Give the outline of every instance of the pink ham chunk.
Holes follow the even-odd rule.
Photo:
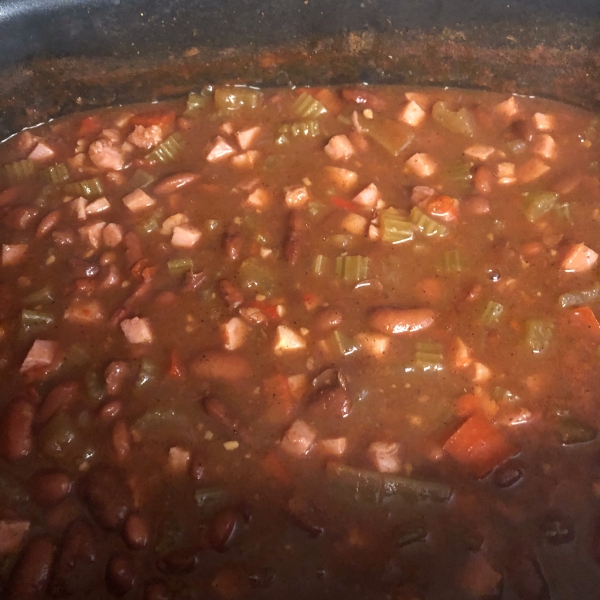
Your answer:
[[[102,307],[98,301],[94,300],[87,301],[75,300],[71,304],[66,310],[64,314],[65,321],[66,320],[73,323],[84,325],[98,323],[103,321],[105,317]]]
[[[134,318],[121,321],[120,326],[128,342],[132,344],[140,344],[151,343],[153,340],[153,336],[149,320],[145,318],[135,317]]]
[[[494,147],[481,144],[474,144],[474,145],[467,147],[464,152],[464,155],[470,158],[481,162],[485,162],[495,151]]]
[[[108,200],[104,197],[96,200],[92,202],[85,207],[85,211],[86,215],[93,215],[98,214],[107,210],[110,209],[110,204]]]
[[[106,224],[105,222],[99,222],[94,224],[93,224],[82,227],[78,229],[82,241],[86,243],[94,249],[99,249],[102,239],[102,234]]]
[[[351,191],[357,186],[358,180],[358,174],[355,172],[344,168],[329,166],[325,167],[325,174],[328,180],[335,185],[338,189],[346,191]]]
[[[260,157],[260,153],[256,150],[249,150],[241,154],[232,156],[230,160],[232,165],[240,169],[252,169],[258,161]]]
[[[560,265],[562,270],[568,273],[578,273],[588,271],[597,263],[598,257],[598,253],[597,253],[582,243],[578,243],[571,246],[568,250]]]
[[[4,554],[15,553],[19,548],[25,535],[30,527],[30,522],[23,520],[14,520],[0,520],[0,555]]]
[[[401,467],[401,462],[398,455],[399,449],[399,444],[395,443],[381,442],[374,442],[369,446],[368,455],[377,470],[383,473],[397,473]]]
[[[405,164],[410,171],[419,177],[426,178],[432,176],[437,170],[437,163],[428,153],[416,153],[407,160]]]
[[[347,160],[354,155],[354,147],[346,135],[341,134],[332,137],[324,149],[328,157],[332,160]]]
[[[94,164],[97,167],[104,170],[121,170],[124,166],[124,160],[123,151],[117,148],[109,141],[105,139],[94,141],[90,146],[88,152],[90,159]]]
[[[28,244],[2,244],[2,266],[10,266],[18,264],[23,261],[28,250]]]
[[[258,209],[256,210],[261,210],[267,207],[270,202],[270,194],[266,189],[262,187],[258,187],[249,195],[243,203],[243,206]]]
[[[123,202],[128,209],[134,213],[143,211],[153,206],[157,202],[142,189],[138,188],[124,197]]]
[[[416,127],[422,123],[426,115],[425,111],[421,107],[418,103],[411,99],[401,110],[398,115],[398,120],[399,120],[411,126]]]
[[[86,209],[87,204],[87,200],[83,197],[79,197],[73,200],[71,205],[79,221],[80,220],[86,220],[87,216]]]
[[[224,139],[220,136],[217,136],[206,158],[207,162],[215,163],[225,159],[234,154],[235,154],[234,148]]]
[[[306,205],[310,198],[310,196],[307,188],[303,186],[299,186],[286,189],[285,197],[285,201],[288,208],[298,208]]]
[[[536,128],[541,131],[550,131],[555,128],[556,121],[555,116],[538,112],[533,115],[533,123]]]
[[[223,341],[224,349],[232,351],[238,349],[244,344],[248,333],[248,327],[242,319],[238,317],[234,317],[220,326],[220,331]]]
[[[58,343],[54,341],[42,340],[38,339],[33,344],[22,364],[20,370],[23,373],[34,369],[48,367],[52,364],[56,357],[58,350]]]
[[[327,455],[340,457],[345,453],[348,445],[346,437],[340,437],[336,438],[330,438],[322,440],[319,442],[318,446],[321,451],[322,452]]]
[[[550,160],[554,159],[556,157],[557,149],[556,142],[552,136],[546,133],[537,135],[533,139],[533,149],[534,153],[543,158]]]
[[[510,120],[518,114],[520,109],[519,108],[515,97],[511,95],[511,97],[504,101],[498,104],[495,108],[496,113],[502,116],[507,120]]]
[[[160,143],[163,138],[162,128],[158,125],[153,125],[146,127],[138,125],[128,137],[127,140],[139,148],[148,150]]]
[[[261,130],[259,126],[249,128],[236,132],[236,138],[239,146],[243,151],[250,149],[254,144]]]
[[[528,183],[538,179],[550,171],[550,167],[537,157],[534,157],[518,167],[516,171],[516,176],[520,184],[521,183]]]
[[[316,430],[305,422],[301,420],[296,420],[290,427],[285,434],[281,442],[281,448],[287,453],[293,456],[300,457],[306,455],[312,447],[316,436]]]
[[[373,208],[381,197],[378,188],[374,184],[370,184],[360,192],[353,198],[353,202],[362,206]]]
[[[102,238],[105,246],[112,248],[116,247],[122,242],[123,238],[123,228],[119,225],[115,223],[109,223],[102,231]]]
[[[55,153],[53,149],[43,142],[39,142],[36,146],[33,151],[29,154],[28,158],[32,160],[39,161],[43,161],[54,157]]]
[[[189,225],[180,225],[174,227],[171,243],[174,247],[181,248],[193,248],[199,241],[201,239],[202,233],[199,229]]]

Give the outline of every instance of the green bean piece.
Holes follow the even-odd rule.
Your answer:
[[[193,270],[194,265],[193,260],[189,257],[180,258],[169,260],[167,263],[168,270],[171,275],[179,275],[186,272]]]
[[[68,169],[66,163],[57,163],[50,166],[40,172],[40,175],[43,181],[50,184],[60,184],[66,182],[70,177]]]
[[[139,188],[143,189],[155,181],[156,179],[153,175],[141,169],[137,169],[129,180],[124,186],[123,191],[128,193],[134,190]]]
[[[24,159],[22,160],[4,165],[4,172],[7,180],[11,183],[16,183],[29,178],[36,172],[36,162],[30,159]]]
[[[293,104],[292,109],[298,116],[304,119],[314,119],[327,112],[325,106],[307,92],[302,92]]]
[[[448,229],[443,225],[422,212],[416,205],[411,211],[410,216],[411,221],[417,230],[422,234],[428,237],[444,237],[449,233]]]
[[[358,255],[354,256],[347,255],[336,258],[336,275],[347,282],[357,282],[362,281],[368,278],[370,262],[368,257]]]
[[[472,169],[474,163],[467,162],[460,160],[452,165],[446,170],[451,179],[460,185],[465,186],[469,185],[473,178]]]
[[[184,143],[182,135],[177,132],[171,135],[158,145],[149,153],[145,157],[145,159],[153,163],[159,163],[166,164],[174,161],[178,158]]]
[[[305,121],[282,125],[279,129],[279,137],[275,140],[278,145],[289,143],[290,138],[297,138],[301,137],[308,138],[315,138],[323,133],[318,121],[313,119]]]
[[[235,87],[221,87],[216,89],[214,93],[214,98],[216,109],[220,112],[244,109],[256,109],[262,102],[262,93],[258,90],[247,87]]]
[[[331,335],[328,341],[330,346],[334,351],[334,353],[342,357],[348,356],[356,353],[359,349],[359,344],[349,336],[338,330],[335,330]]]
[[[444,269],[446,273],[451,274],[458,273],[463,270],[463,263],[462,258],[460,253],[456,248],[445,253],[444,258]]]
[[[228,498],[228,494],[223,488],[211,487],[197,489],[194,493],[194,500],[203,518],[211,515],[224,506]]]
[[[482,321],[485,326],[496,324],[502,314],[504,309],[503,305],[499,303],[494,301],[490,301],[486,307],[482,315]]]
[[[145,387],[156,380],[158,373],[158,367],[151,359],[144,357],[141,362],[139,371],[135,386],[138,390]]]
[[[95,199],[104,195],[104,188],[100,178],[94,178],[92,179],[84,180],[77,182],[65,184],[64,190],[66,194],[74,196],[82,196],[87,199]]]
[[[186,109],[182,115],[186,117],[197,117],[201,110],[205,108],[209,103],[214,93],[212,86],[205,86],[199,93],[191,92],[188,96],[186,105]]]
[[[556,212],[560,219],[573,226],[573,220],[571,212],[570,204],[567,202],[563,203],[557,203],[554,208],[555,208]]]
[[[29,294],[23,298],[23,304],[28,305],[49,304],[54,302],[54,294],[50,286],[44,286],[44,287]]]
[[[525,344],[530,348],[533,353],[538,354],[544,352],[549,347],[553,334],[553,324],[551,320],[547,319],[529,319],[526,324]]]
[[[432,108],[432,118],[451,132],[469,137],[473,137],[475,128],[473,116],[467,108],[463,107],[456,111],[450,110],[444,101],[437,101]]]
[[[553,208],[556,204],[559,198],[559,194],[547,191],[542,191],[540,192],[534,192],[523,194],[526,198],[526,202],[525,217],[531,222],[535,222]]]
[[[577,292],[570,292],[563,294],[559,297],[559,306],[562,308],[567,308],[587,305],[600,301],[600,283],[596,283],[593,287],[586,290],[581,290]]]
[[[559,441],[564,445],[569,445],[590,442],[594,440],[597,436],[597,429],[593,426],[582,423],[577,419],[569,415],[558,417],[557,430]]]
[[[141,222],[137,224],[136,228],[139,233],[148,235],[160,227],[161,222],[164,216],[164,212],[161,207],[146,219]]]
[[[54,317],[50,314],[45,312],[34,310],[23,309],[21,313],[21,322],[24,328],[42,327],[54,324]]]
[[[395,209],[391,208],[383,210],[380,216],[380,228],[382,241],[394,245],[403,243],[408,241],[412,241],[414,237],[414,225],[406,219],[407,217]]]
[[[441,344],[433,342],[421,342],[416,344],[416,350],[414,364],[414,368],[423,372],[436,372],[444,370],[444,356],[443,347]]]

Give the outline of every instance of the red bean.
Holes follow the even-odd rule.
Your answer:
[[[302,248],[302,233],[308,227],[302,215],[301,211],[297,210],[290,210],[287,222],[287,231],[284,246],[284,254],[287,260],[293,265],[297,262],[300,256]]]
[[[6,226],[16,230],[25,230],[30,225],[37,215],[39,211],[35,208],[22,206],[17,206],[9,211],[7,215],[4,217],[3,222]]]
[[[234,309],[239,307],[244,301],[244,296],[235,285],[234,283],[227,279],[221,279],[218,284],[218,289],[221,296],[228,308]]]
[[[390,307],[383,307],[373,311],[369,320],[371,326],[378,331],[382,333],[395,335],[419,331],[428,328],[434,323],[435,313],[430,309],[425,308],[411,309],[402,309]]]
[[[528,142],[531,142],[536,132],[535,128],[530,120],[521,120],[523,119],[514,121],[511,125],[510,128],[513,134],[518,138]]]
[[[493,179],[493,175],[491,171],[488,167],[484,166],[479,166],[475,171],[473,177],[473,183],[475,188],[480,194],[487,195],[492,192]]]
[[[16,460],[26,457],[31,451],[33,447],[33,441],[32,426],[35,412],[33,406],[25,400],[16,400],[6,407],[0,421],[0,455],[8,460]]]
[[[172,193],[182,187],[186,186],[199,179],[199,174],[195,173],[178,173],[165,178],[154,187],[154,191],[156,194],[163,195]]]
[[[56,210],[51,212],[44,217],[40,222],[37,228],[36,233],[36,238],[42,238],[53,229],[55,228],[58,223],[60,219],[60,211]]]
[[[490,205],[488,200],[480,196],[474,196],[464,201],[464,205],[467,211],[477,216],[487,214],[490,212]]]
[[[105,404],[100,408],[99,415],[102,420],[106,421],[110,421],[115,418],[119,416],[122,411],[122,404],[119,400],[115,400]]]
[[[232,382],[249,377],[252,373],[252,369],[248,360],[244,357],[226,352],[218,351],[208,351],[194,360],[191,365],[191,371],[196,377],[210,379],[214,379]]]
[[[231,260],[236,260],[240,258],[243,245],[243,239],[236,225],[230,225],[223,239],[223,243],[226,255]]]
[[[52,506],[58,504],[64,500],[71,492],[73,483],[70,477],[66,473],[59,471],[42,471],[37,473],[32,477],[31,482],[32,495],[35,502],[43,506]]]
[[[123,596],[133,589],[136,579],[135,566],[132,560],[127,556],[123,554],[117,554],[109,560],[106,570],[106,581],[109,591],[116,596]]]
[[[350,413],[352,408],[352,404],[347,393],[342,387],[336,386],[328,386],[315,393],[309,405],[309,410],[312,416],[328,416],[347,417]]]
[[[125,421],[119,420],[114,424],[112,434],[112,445],[116,455],[119,460],[125,460],[131,455],[131,435]]]
[[[87,502],[91,513],[99,524],[106,529],[116,529],[124,522],[132,502],[130,490],[116,470],[103,466],[98,466],[89,471],[83,484],[83,497]]]
[[[337,328],[341,325],[343,318],[342,313],[337,309],[330,307],[326,307],[319,312],[315,317],[312,324],[312,328],[316,333],[325,334]]]
[[[126,520],[124,533],[125,537],[125,540],[130,547],[134,549],[142,549],[148,544],[149,535],[148,526],[144,518],[137,514],[131,514]]]
[[[5,591],[5,600],[33,600],[43,595],[47,586],[55,550],[55,546],[48,537],[39,537],[30,541],[21,553],[11,572]]]
[[[64,410],[73,404],[79,396],[81,387],[77,381],[67,381],[57,385],[47,394],[38,410],[36,417],[36,423],[43,424],[50,420],[59,410]]]
[[[165,583],[159,580],[154,580],[147,583],[144,589],[144,593],[143,600],[172,600],[172,595],[169,589]]]
[[[107,367],[105,371],[106,391],[108,395],[116,395],[120,393],[127,380],[130,376],[130,369],[128,363],[124,361],[112,361]]]
[[[195,570],[198,564],[198,557],[196,551],[192,549],[179,549],[159,558],[156,564],[158,570],[166,574],[175,575],[189,574]]]
[[[220,512],[214,517],[209,529],[209,540],[213,548],[220,552],[224,552],[230,544],[235,535],[236,531],[239,527],[239,514],[236,510],[227,509]]]

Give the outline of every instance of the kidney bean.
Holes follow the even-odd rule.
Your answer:
[[[227,279],[221,279],[218,284],[218,290],[224,302],[228,308],[233,309],[238,308],[244,301],[244,297],[240,290],[236,287],[234,283]]]
[[[166,574],[175,575],[189,574],[195,570],[198,564],[198,559],[197,552],[192,549],[179,549],[163,556],[158,559],[156,565],[158,570]]]
[[[549,586],[542,572],[539,564],[536,558],[527,551],[520,548],[512,548],[509,554],[509,560],[506,566],[509,579],[518,598],[524,600],[549,600],[551,599]]]
[[[523,472],[521,468],[513,462],[507,462],[496,469],[493,474],[493,481],[495,485],[501,488],[506,488],[511,486],[520,481],[523,476]]]
[[[305,500],[299,497],[294,496],[289,501],[286,510],[296,525],[308,533],[310,537],[317,537],[323,533],[324,527],[321,522],[322,518],[321,519],[314,507]]]
[[[182,173],[178,173],[167,177],[162,180],[154,187],[154,191],[156,194],[163,195],[169,194],[174,192],[180,188],[186,186],[195,181],[200,177],[198,173],[188,173],[184,172]]]
[[[125,421],[119,420],[114,424],[112,432],[112,445],[116,455],[119,460],[125,460],[130,456],[131,450],[131,435]]]
[[[541,524],[541,529],[547,543],[551,545],[560,545],[572,542],[575,538],[575,525],[573,519],[566,515],[558,511],[552,511],[544,518]]]
[[[33,600],[43,595],[47,586],[54,555],[56,549],[52,541],[47,537],[38,537],[30,541],[21,553],[11,572],[5,591],[5,600]]]
[[[126,258],[128,266],[131,267],[137,262],[143,258],[143,253],[140,240],[138,236],[133,232],[127,232],[124,237],[124,241],[126,249]]]
[[[46,513],[45,516],[46,523],[50,528],[62,531],[75,520],[80,517],[84,509],[80,503],[68,497],[67,499],[56,505],[49,508]]]
[[[238,511],[230,509],[226,509],[216,514],[211,523],[208,534],[210,543],[213,548],[219,552],[224,552],[231,543],[239,526],[240,515]]]
[[[52,236],[53,242],[59,246],[65,246],[72,245],[75,241],[75,237],[74,232],[70,229],[66,228],[58,230],[52,232]]]
[[[50,587],[51,594],[56,597],[61,598],[86,592],[99,582],[100,574],[98,560],[96,539],[91,525],[84,521],[79,520],[72,523],[64,534],[54,567]]]
[[[26,457],[31,451],[33,447],[33,441],[32,426],[35,412],[33,406],[25,400],[16,400],[11,403],[4,409],[4,413],[0,419],[0,455],[8,460],[16,460]]]
[[[105,404],[100,408],[99,415],[102,420],[106,421],[110,421],[115,418],[119,416],[122,411],[122,404],[119,400],[115,400]]]
[[[226,255],[231,260],[238,260],[241,254],[243,245],[243,239],[236,224],[231,224],[228,228],[223,239],[223,243]]]
[[[375,310],[370,314],[369,323],[373,328],[382,333],[395,335],[423,330],[434,324],[435,313],[430,309],[425,308],[409,309],[402,309],[390,307],[384,307]]]
[[[344,418],[350,414],[352,407],[351,401],[347,393],[342,387],[336,386],[327,386],[320,389],[314,394],[308,407],[311,414],[315,416],[326,416],[330,415]]]
[[[519,119],[510,124],[510,128],[515,137],[524,141],[531,142],[536,132],[536,130],[531,121],[527,120]]]
[[[123,554],[117,554],[110,559],[106,568],[106,581],[109,591],[116,596],[123,596],[133,589],[136,581],[135,566],[131,558]]]
[[[145,519],[138,514],[130,514],[126,521],[124,532],[125,540],[130,547],[134,549],[142,549],[148,544],[149,535],[148,526]]]
[[[116,529],[123,523],[132,504],[131,492],[116,470],[105,466],[98,466],[91,469],[87,474],[83,483],[82,494],[88,505],[91,513],[99,524],[106,529]]]
[[[474,215],[478,216],[490,213],[490,205],[488,200],[480,196],[474,196],[464,201],[463,205],[464,205],[467,211]]]
[[[475,171],[473,175],[473,183],[475,188],[480,194],[487,195],[491,193],[494,179],[492,171],[486,166],[483,165],[478,167]]]
[[[76,279],[86,278],[90,278],[94,277],[98,274],[99,270],[99,265],[84,260],[79,258],[71,257],[73,258],[68,259],[68,263],[71,269],[72,276]]]
[[[46,396],[37,412],[35,420],[37,424],[43,424],[50,420],[58,411],[67,409],[76,401],[79,396],[81,389],[80,384],[75,381],[66,381],[55,386]]]
[[[291,210],[289,213],[287,223],[287,232],[284,247],[284,254],[287,260],[293,265],[299,260],[302,247],[302,232],[308,227],[302,215],[301,211],[297,210]]]
[[[163,581],[159,580],[153,580],[146,583],[144,590],[143,600],[172,600],[172,595],[168,587]]]
[[[312,324],[312,328],[316,333],[323,334],[327,333],[339,327],[342,323],[343,317],[341,311],[332,307],[326,307],[319,312],[315,317]]]
[[[39,211],[34,207],[17,206],[10,210],[3,220],[4,225],[12,229],[19,230],[26,230],[28,227],[36,217]]]
[[[106,385],[106,391],[108,395],[116,395],[120,393],[127,380],[130,376],[130,369],[128,363],[124,361],[112,361],[107,367],[104,372]]]
[[[43,217],[38,226],[36,232],[36,238],[42,238],[56,227],[60,219],[60,211],[56,210],[49,213]]]
[[[0,284],[0,319],[5,319],[9,318],[19,310],[19,303],[16,298],[15,291],[8,286]]]
[[[241,356],[222,351],[207,351],[192,362],[191,367],[191,372],[198,378],[214,379],[232,382],[249,377],[252,373],[252,369],[247,359]]]
[[[60,503],[69,495],[72,489],[73,483],[68,474],[60,471],[41,471],[33,475],[30,481],[31,491],[34,500],[39,504],[43,506],[52,506]]]

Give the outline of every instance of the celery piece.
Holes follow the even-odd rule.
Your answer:
[[[54,318],[51,314],[41,311],[31,310],[27,309],[23,309],[21,313],[21,322],[24,327],[27,328],[43,326],[47,326],[54,323]]]
[[[277,290],[277,279],[272,269],[267,262],[257,257],[250,257],[240,264],[238,275],[238,280],[241,286],[249,291],[267,296],[272,296]]]
[[[440,343],[426,342],[422,342],[416,344],[416,351],[414,365],[419,370],[424,372],[441,371],[444,369],[444,360],[443,347]]]
[[[596,302],[600,300],[600,283],[597,283],[591,288],[585,290],[581,290],[577,292],[571,292],[563,294],[559,297],[559,306],[562,308],[566,308],[587,305]]]
[[[310,201],[307,207],[310,217],[317,220],[322,218],[330,212],[330,208],[325,204],[321,202],[317,201]]]
[[[178,157],[183,146],[183,136],[177,132],[171,135],[162,142],[149,153],[145,157],[145,159],[153,163],[159,162],[164,164],[175,161]]]
[[[472,181],[473,177],[472,170],[473,164],[469,162],[465,162],[464,160],[460,160],[448,167],[447,172],[451,179],[462,186],[466,186]]]
[[[35,161],[28,159],[23,159],[23,160],[4,165],[4,172],[9,182],[13,184],[31,177],[35,173],[36,167]]]
[[[144,234],[149,234],[159,228],[164,215],[164,211],[161,207],[146,219],[136,225],[136,229],[139,233]]]
[[[422,212],[416,205],[411,211],[410,216],[411,221],[419,232],[428,237],[444,237],[449,233],[448,229],[443,225]]]
[[[361,128],[364,132],[393,156],[397,156],[408,147],[414,139],[415,134],[411,127],[403,123],[388,119],[380,118],[369,120],[358,114],[358,120]]]
[[[143,388],[155,380],[157,379],[158,369],[156,365],[150,358],[144,357],[141,362],[140,367],[135,385],[137,389]]]
[[[292,109],[298,116],[304,119],[309,118],[316,118],[327,112],[327,111],[324,105],[312,96],[306,92],[302,92],[301,94],[293,104]]]
[[[141,169],[137,169],[123,187],[123,191],[127,192],[127,193],[139,188],[144,188],[155,181],[157,179],[148,172]]]
[[[474,120],[470,111],[464,107],[456,111],[450,110],[444,101],[437,101],[432,108],[432,118],[451,132],[469,137],[473,137],[474,133]]]
[[[190,92],[187,99],[186,108],[182,116],[189,117],[196,116],[201,110],[207,106],[214,92],[212,86],[206,86],[198,93],[194,92]]]
[[[571,225],[573,224],[573,220],[569,202],[557,204],[554,207],[559,218]]]
[[[460,253],[457,249],[452,249],[454,250],[447,251],[444,256],[444,269],[448,274],[457,273],[461,272],[463,267],[462,259]]]
[[[54,184],[58,184],[66,182],[70,177],[68,169],[65,163],[57,163],[50,166],[40,172],[40,175],[43,181],[47,183]]]
[[[536,354],[542,353],[549,347],[553,332],[553,324],[551,320],[547,319],[531,319],[527,321],[526,326],[525,342],[532,352]]]
[[[331,262],[330,258],[320,254],[315,259],[313,263],[313,274],[319,276],[328,275],[331,271]]]
[[[194,499],[202,517],[208,517],[224,507],[228,500],[228,495],[225,489],[217,487],[207,487],[198,489],[194,493]]]
[[[347,335],[335,329],[328,341],[330,345],[336,353],[343,357],[351,355],[355,353],[359,350],[359,346],[357,342]]]
[[[187,256],[182,258],[172,259],[167,262],[167,266],[170,274],[173,275],[179,275],[188,271],[192,271],[194,266],[193,260]]]
[[[214,97],[215,105],[218,111],[232,111],[245,108],[250,109],[255,109],[262,103],[262,93],[258,90],[247,87],[232,87],[225,87],[217,88],[214,93]]]
[[[525,216],[530,222],[534,222],[540,218],[555,206],[559,197],[559,194],[547,191],[543,191],[539,192],[525,193],[527,205],[525,211]]]
[[[54,302],[54,295],[52,290],[49,285],[44,287],[29,294],[23,298],[23,304],[27,305],[48,304]]]
[[[341,256],[336,259],[336,275],[347,282],[358,282],[367,279],[369,270],[369,258],[364,256],[357,255],[353,256]]]
[[[92,179],[84,180],[72,183],[69,183],[64,186],[64,190],[66,194],[74,196],[82,196],[87,199],[95,199],[104,195],[104,188],[100,178],[94,178]]]
[[[487,306],[482,315],[482,321],[484,325],[491,325],[497,322],[499,318],[503,312],[504,308],[500,303],[494,301],[490,301]]]
[[[407,218],[398,211],[392,208],[381,211],[380,220],[380,228],[382,241],[396,245],[404,242],[411,241],[414,237],[414,227],[412,223],[407,220]]]
[[[322,132],[318,121],[314,120],[304,121],[281,125],[279,131],[279,136],[276,141],[279,145],[290,142],[290,138],[304,137],[311,138],[319,136]]]
[[[290,139],[286,133],[280,133],[278,137],[275,140],[275,144],[279,146],[281,146],[286,145],[290,143]]]

